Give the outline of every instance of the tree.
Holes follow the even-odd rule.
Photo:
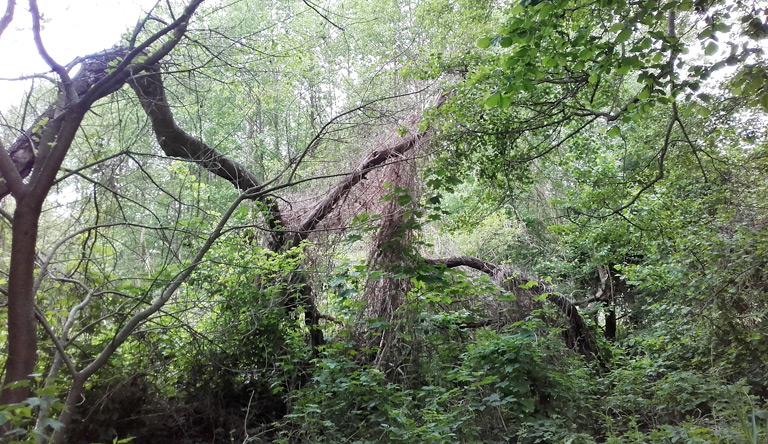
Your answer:
[[[33,138],[22,137],[7,151],[3,148],[1,158],[4,183],[3,196],[11,194],[16,203],[13,219],[13,237],[8,289],[9,325],[9,345],[5,385],[25,380],[33,373],[36,359],[36,342],[34,300],[34,270],[37,229],[43,203],[54,182],[81,121],[92,104],[122,86],[129,76],[140,72],[160,60],[174,47],[185,31],[188,21],[201,2],[191,2],[180,17],[151,38],[134,48],[97,56],[84,66],[81,74],[71,78],[65,67],[50,58],[45,50],[40,33],[40,15],[35,1],[31,1],[30,6],[36,43],[41,56],[61,80],[56,104],[40,117],[30,132]],[[3,403],[17,403],[27,398],[30,390],[26,387],[3,389],[1,399]],[[167,42],[155,51],[143,57],[140,63],[133,65],[134,60],[154,42],[171,33]],[[109,62],[122,58],[111,73],[107,73]],[[33,163],[37,166],[27,184],[22,180],[31,172]]]
[[[754,210],[762,190],[760,153],[764,142],[744,121],[759,122],[764,90],[758,37],[764,28],[760,5],[554,1],[524,2],[502,9],[487,1],[273,3],[255,0],[223,5],[191,1],[180,10],[172,2],[150,12],[118,47],[61,66],[47,57],[38,25],[34,26],[37,46],[56,76],[57,100],[25,132],[14,132],[0,155],[0,195],[12,237],[8,290],[8,356],[1,412],[9,436],[33,431],[63,441],[82,395],[85,421],[70,430],[70,439],[92,442],[157,431],[110,401],[120,389],[162,412],[193,412],[194,397],[224,405],[203,415],[215,438],[221,428],[242,439],[298,440],[486,441],[509,435],[526,442],[581,439],[585,442],[669,437],[677,431],[651,430],[658,424],[683,427],[696,408],[719,419],[719,405],[696,394],[698,403],[666,399],[670,414],[645,392],[622,400],[622,376],[640,377],[630,388],[649,386],[644,375],[669,374],[659,387],[693,389],[686,381],[702,377],[708,352],[699,347],[688,367],[685,342],[738,341],[739,347],[712,356],[734,379],[707,379],[706,387],[723,386],[736,411],[747,403],[735,400],[743,376],[759,391],[759,359],[736,371],[738,357],[763,355],[753,340],[761,314],[763,212]],[[725,329],[684,318],[692,306],[729,321]],[[727,56],[716,51],[728,25],[746,39]],[[684,55],[689,41],[702,45],[702,60]],[[722,82],[712,75],[732,63],[737,73]],[[707,424],[691,423],[691,433],[717,433]],[[614,413],[638,404],[638,414],[630,418]],[[66,392],[66,404],[63,408],[50,401],[59,392]],[[712,227],[691,220],[711,217],[719,222]],[[670,210],[671,202],[685,202],[687,210]],[[737,277],[720,270],[735,263]],[[46,372],[42,384],[29,376]],[[736,164],[757,169],[739,173]]]
[[[40,322],[56,346],[50,377],[54,378],[63,361],[73,381],[54,441],[60,441],[86,381],[103,366],[121,345],[167,303],[176,290],[186,281],[214,243],[225,231],[226,224],[242,200],[252,200],[258,203],[270,233],[268,248],[276,252],[298,246],[334,208],[353,186],[394,156],[403,156],[423,135],[415,130],[394,144],[372,152],[322,201],[303,218],[295,222],[286,222],[276,201],[269,196],[271,192],[307,181],[297,177],[303,158],[317,148],[323,137],[345,118],[370,106],[362,105],[329,120],[302,151],[289,152],[287,163],[288,175],[263,184],[248,169],[181,129],[168,102],[159,63],[183,40],[189,40],[204,52],[212,52],[215,47],[197,44],[188,34],[188,25],[202,1],[193,1],[171,23],[153,31],[153,20],[162,23],[153,13],[140,23],[128,41],[128,45],[83,58],[80,73],[70,79],[69,67],[61,66],[48,56],[42,43],[36,2],[30,4],[38,50],[59,78],[57,85],[61,91],[57,102],[41,115],[27,133],[18,137],[8,150],[2,149],[3,197],[11,195],[16,203],[13,217],[8,219],[14,229],[8,290],[8,355],[2,403],[21,403],[30,396],[30,384],[25,382],[34,372],[37,356],[36,323]],[[109,314],[123,319],[112,325],[114,336],[102,344],[93,361],[79,368],[66,350],[72,343],[72,325],[95,297],[107,294],[122,295],[131,286],[102,290],[90,283],[87,264],[85,280],[74,279],[71,274],[53,281],[73,284],[87,294],[83,301],[73,306],[59,333],[55,332],[43,311],[36,309],[34,299],[59,248],[69,241],[83,235],[104,238],[103,230],[115,225],[162,232],[168,228],[122,222],[88,226],[62,238],[40,264],[39,275],[35,278],[36,239],[44,202],[53,186],[68,177],[82,176],[82,170],[107,162],[115,156],[96,152],[95,162],[70,170],[62,177],[57,177],[75,138],[76,132],[95,102],[117,91],[127,82],[133,88],[149,120],[158,143],[167,156],[187,160],[228,181],[241,192],[189,258],[160,264],[160,275],[144,289],[141,300],[126,317],[118,312]],[[287,306],[303,305],[314,345],[322,344],[322,332],[317,328],[318,313],[303,274],[296,271],[290,279],[297,286],[298,302],[291,302],[292,294],[285,295]],[[85,239],[84,244],[93,251],[98,241]],[[171,226],[171,234],[179,229],[178,218]],[[292,225],[297,226],[293,233],[282,231]],[[113,193],[119,192],[113,187],[103,187]],[[132,154],[121,151],[118,156]]]

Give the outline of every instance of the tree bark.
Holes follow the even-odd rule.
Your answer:
[[[69,392],[65,401],[65,407],[58,419],[62,426],[56,429],[51,437],[50,444],[58,444],[64,442],[68,426],[70,424],[73,414],[76,409],[84,390],[84,385],[89,375],[78,373],[73,379]]]
[[[61,119],[63,110],[60,103],[56,103],[47,108],[44,112],[37,117],[32,125],[18,137],[8,149],[8,153],[14,165],[22,179],[29,176],[35,166],[37,157],[36,153],[43,130],[49,129],[50,126],[61,124],[56,119]],[[90,56],[84,61],[80,72],[72,79],[72,87],[77,94],[79,99],[84,99],[87,92],[95,85],[106,78],[110,62],[120,57],[125,57],[128,51],[124,48],[117,48],[98,53]],[[0,183],[0,201],[11,193],[6,183]],[[90,98],[94,101],[117,90],[122,84],[107,89],[104,95]],[[57,141],[58,146],[62,146],[62,141]]]
[[[366,178],[369,173],[392,159],[400,158],[419,144],[428,134],[427,130],[419,132],[416,127],[421,118],[419,113],[407,119],[405,123],[411,130],[395,144],[389,147],[379,148],[368,153],[360,162],[357,167],[328,191],[325,196],[301,222],[298,229],[299,237],[294,240],[295,244],[306,238],[309,233],[316,228],[321,221],[332,212],[335,207],[351,190],[357,184]],[[437,100],[433,108],[438,108],[444,104],[447,96],[443,94]]]
[[[37,343],[36,333],[34,272],[37,234],[42,207],[85,115],[94,102],[120,89],[129,77],[145,68],[143,64],[134,64],[133,59],[152,43],[171,32],[173,37],[144,60],[150,66],[169,53],[184,34],[189,18],[203,0],[191,0],[184,13],[170,24],[133,50],[118,48],[90,56],[84,60],[77,76],[70,78],[66,70],[49,57],[39,38],[40,15],[36,3],[30,2],[30,11],[33,17],[33,29],[39,54],[60,77],[58,99],[36,121],[30,130],[20,136],[7,152],[0,153],[0,171],[5,179],[0,186],[0,200],[12,193],[16,201],[12,231],[13,235],[8,293],[8,352],[4,382],[0,394],[0,403],[18,403],[28,398],[31,391],[30,385],[9,389],[7,385],[24,381],[33,373],[36,361]],[[119,57],[122,61],[114,68],[109,64]],[[20,181],[31,174],[27,184]]]
[[[153,66],[148,68],[144,74],[134,77],[129,81],[151,123],[153,131],[160,147],[167,156],[194,161],[210,172],[228,181],[238,190],[256,193],[265,186],[246,168],[200,140],[188,134],[176,124],[170,105],[167,100],[161,72],[159,66]],[[268,212],[266,220],[270,233],[269,249],[279,251],[285,244],[284,220],[277,203],[269,196],[258,194],[257,200],[266,206]]]
[[[22,381],[28,378],[34,372],[35,358],[37,348],[36,323],[34,316],[34,278],[35,248],[37,237],[39,216],[41,211],[41,206],[30,206],[25,202],[17,202],[12,231],[12,240],[10,274],[8,285],[8,353],[5,372],[5,384]],[[29,397],[30,390],[29,385],[1,391],[0,404],[8,404],[21,402]]]
[[[16,204],[12,229],[12,245],[8,294],[8,351],[4,386],[27,379],[34,371],[37,347],[36,326],[34,311],[34,277],[36,245],[39,221],[43,203],[55,179],[56,174],[64,159],[84,115],[81,107],[72,104],[61,114],[55,116],[44,129],[39,140],[39,150],[42,161],[21,192],[14,192]],[[0,403],[18,403],[29,397],[31,387],[27,386],[9,390],[4,388],[0,393]]]

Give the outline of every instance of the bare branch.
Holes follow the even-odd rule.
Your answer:
[[[194,161],[210,172],[230,182],[239,190],[252,193],[263,189],[264,185],[249,170],[198,139],[188,134],[177,125],[166,97],[162,78],[159,67],[148,67],[144,75],[132,77],[129,81],[150,121],[157,140],[162,150],[167,156],[180,158]],[[269,213],[267,220],[269,228],[274,231],[270,246],[273,250],[281,247],[284,242],[280,228],[285,226],[277,204],[262,193],[258,193],[258,198],[253,195],[247,198],[258,200],[267,206]]]
[[[319,11],[319,6],[313,3],[309,0],[303,0],[303,3],[311,9],[321,17],[327,22],[344,33],[345,29],[335,23],[325,14]]]
[[[486,274],[493,275],[499,268],[495,265],[475,257],[467,256],[457,256],[455,257],[451,257],[444,259],[425,259],[425,262],[430,265],[436,265],[440,264],[444,265],[448,268],[455,268],[461,266],[466,266],[481,271]]]
[[[22,132],[8,150],[10,156],[20,176],[24,178],[30,174],[35,164],[39,160],[35,152],[41,139],[41,129],[49,125],[61,125],[62,115],[56,115],[57,106],[54,104],[45,110],[26,131]],[[79,96],[84,95],[98,81],[106,75],[106,70],[110,61],[125,54],[125,50],[118,48],[92,55],[86,58],[80,72],[72,80],[72,87]],[[0,183],[0,201],[9,194],[10,190],[6,183]],[[49,149],[42,147],[41,157]]]
[[[97,83],[93,87],[84,98],[85,103],[91,103],[123,85],[131,75],[137,74],[148,67],[153,67],[169,53],[178,44],[185,33],[190,19],[203,0],[191,0],[181,16],[170,24],[146,40],[140,45],[130,50],[112,72]],[[133,64],[135,58],[143,53],[154,42],[173,31],[172,37],[158,49],[149,55],[139,63]]]
[[[40,15],[37,3],[37,0],[29,0],[30,13],[32,17],[33,26],[32,27],[34,41],[39,54],[48,65],[61,79],[63,91],[66,97],[66,103],[71,104],[77,100],[77,94],[72,86],[72,82],[66,69],[54,60],[47,51],[42,41],[40,23]]]
[[[71,375],[74,376],[78,373],[72,361],[66,353],[64,346],[58,338],[50,325],[47,321],[42,311],[36,306],[34,311],[35,317],[44,329],[53,343],[58,353],[64,361]]]
[[[214,244],[222,234],[223,229],[242,201],[248,198],[252,194],[247,191],[238,196],[226,211],[213,231],[184,270],[179,273],[152,302],[150,306],[132,316],[120,330],[113,339],[101,352],[98,357],[79,373],[86,379],[92,375],[107,362],[110,357],[125,340],[144,322],[152,315],[163,307],[176,291],[189,277],[194,271]]]
[[[570,336],[566,338],[569,346],[578,347],[579,351],[588,359],[595,358],[602,360],[595,338],[575,304],[567,298],[552,292],[544,285],[538,283],[527,290],[536,294],[545,295],[547,301],[558,307],[570,324]],[[532,283],[533,280],[526,276],[510,275],[508,271],[502,269],[498,266],[478,258],[467,256],[460,256],[443,259],[425,259],[426,263],[432,265],[442,264],[449,268],[454,268],[462,266],[473,268],[487,274],[503,288],[518,295],[517,289],[521,284]]]
[[[117,222],[115,223],[111,223],[85,227],[74,232],[62,238],[53,245],[45,258],[41,262],[39,271],[35,281],[33,292],[36,294],[43,280],[48,275],[48,268],[52,260],[59,248],[60,248],[71,239],[79,235],[90,231],[104,228],[108,228],[120,226],[124,226],[142,228],[154,230],[179,230],[176,228],[171,226],[165,227],[157,227],[125,222]],[[81,282],[80,285],[85,286]]]
[[[152,14],[159,4],[159,0],[150,9],[144,16],[143,18],[138,21],[134,28],[134,30],[128,43],[129,48],[134,48],[134,46],[139,34],[146,24],[152,17]]]
[[[15,0],[8,0],[7,3],[6,10],[2,18],[0,18],[0,37],[2,35],[9,25],[12,20],[14,15],[15,5]]]
[[[56,79],[52,77],[48,76],[44,74],[39,73],[37,74],[24,75],[16,77],[4,77],[0,78],[0,81],[21,81],[37,79],[43,79],[55,84],[57,83]]]
[[[295,176],[298,169],[306,155],[319,145],[324,135],[330,132],[331,126],[343,118],[349,115],[363,110],[377,103],[400,98],[406,97],[424,92],[427,88],[416,91],[407,93],[388,96],[375,99],[347,110],[335,116],[326,122],[314,136],[306,146],[304,150],[297,156],[291,162],[294,166],[288,178],[287,182],[291,182]]]

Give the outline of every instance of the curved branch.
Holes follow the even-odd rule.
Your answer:
[[[91,103],[119,88],[128,80],[131,75],[135,75],[149,67],[155,66],[161,60],[177,45],[186,32],[189,21],[192,16],[203,0],[191,0],[181,16],[146,40],[140,45],[126,53],[118,65],[110,73],[95,84],[92,89],[84,99],[87,103]],[[172,37],[160,47],[138,63],[134,64],[134,60],[148,49],[150,45],[172,31]]]
[[[567,298],[551,292],[545,285],[537,284],[527,289],[535,294],[544,295],[549,302],[556,306],[568,321],[570,325],[569,334],[565,339],[571,348],[577,348],[588,359],[596,358],[602,362],[596,340],[575,304]],[[535,281],[526,276],[517,274],[512,275],[501,267],[478,258],[467,256],[459,256],[442,259],[425,259],[426,263],[432,265],[443,265],[450,269],[462,266],[472,268],[487,274],[501,287],[518,295],[520,286]]]
[[[117,349],[133,332],[153,314],[162,308],[182,284],[186,282],[195,269],[202,263],[205,256],[222,234],[227,223],[242,201],[247,198],[248,193],[243,193],[235,199],[221,218],[217,225],[200,248],[195,256],[189,263],[163,290],[151,303],[148,307],[133,315],[119,331],[112,340],[91,363],[78,373],[86,379],[92,375],[107,362],[109,358]]]
[[[246,198],[256,200],[267,206],[269,213],[267,222],[273,234],[270,249],[277,250],[284,245],[283,235],[280,229],[285,226],[278,206],[272,199],[258,192],[265,186],[248,169],[211,147],[201,140],[190,135],[177,125],[166,95],[159,66],[148,67],[144,75],[132,77],[129,81],[151,123],[153,131],[160,147],[167,156],[193,161],[212,173],[228,181],[238,189],[249,194]]]
[[[32,29],[34,41],[39,54],[50,68],[58,75],[61,81],[61,85],[66,99],[66,103],[70,104],[77,100],[77,94],[72,85],[72,81],[65,67],[56,62],[50,55],[46,49],[42,41],[39,9],[37,4],[37,0],[29,0],[29,8],[33,23]]]
[[[74,376],[77,374],[77,370],[70,358],[66,353],[65,346],[58,338],[42,312],[37,306],[34,310],[35,317],[46,332],[56,348],[58,354],[64,362],[71,375]]]

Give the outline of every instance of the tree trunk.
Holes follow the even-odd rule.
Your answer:
[[[8,352],[6,364],[4,385],[25,380],[34,372],[37,347],[36,324],[34,313],[34,278],[35,252],[41,205],[29,205],[27,198],[17,202],[12,231],[12,245],[10,271],[8,287]],[[0,395],[0,404],[18,403],[28,398],[30,393],[30,385],[10,389],[3,389]]]
[[[74,378],[65,402],[65,407],[58,420],[62,425],[55,430],[50,441],[51,444],[59,444],[63,442],[66,436],[66,432],[72,418],[72,416],[82,395],[85,383],[89,376],[79,372]]]

